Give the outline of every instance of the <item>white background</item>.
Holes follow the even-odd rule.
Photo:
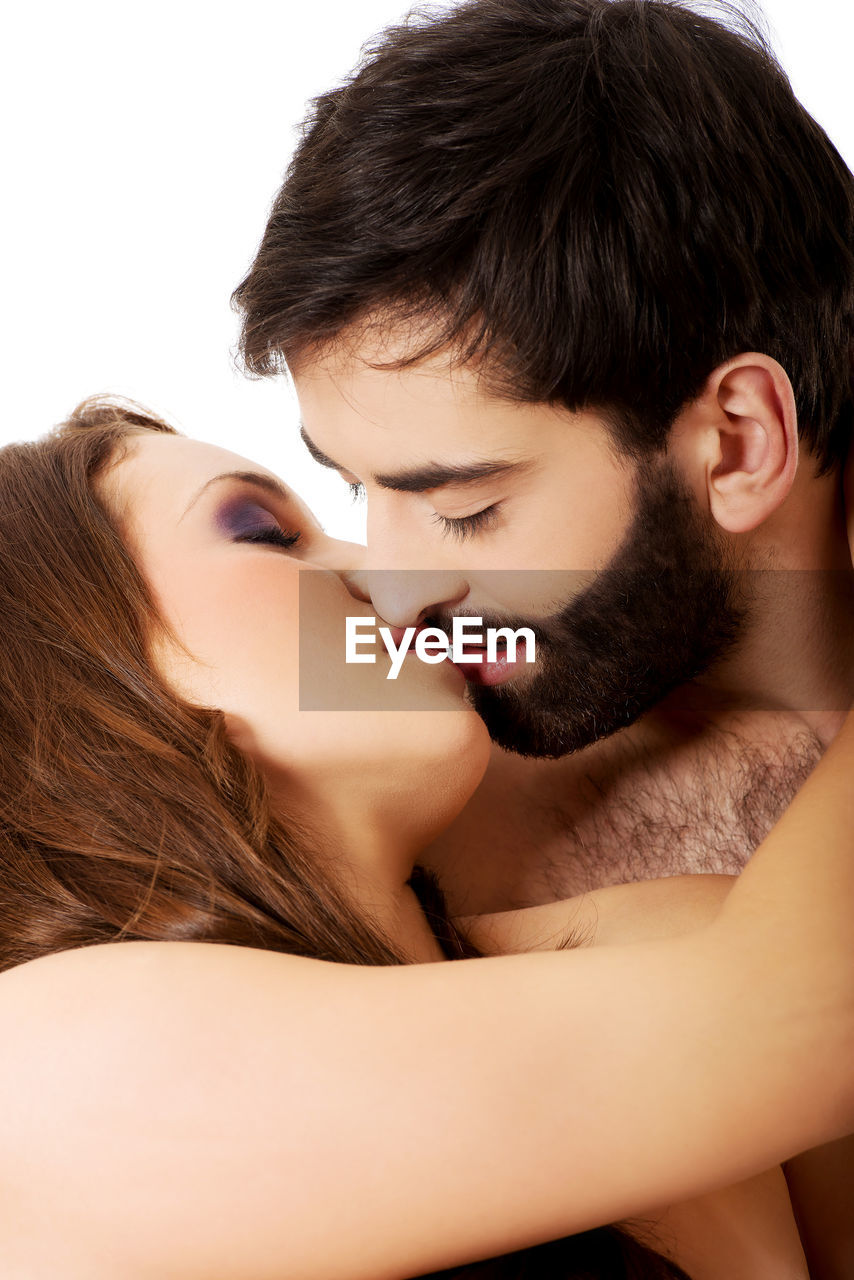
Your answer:
[[[406,0],[358,0],[348,3],[247,0],[229,5],[209,0],[150,0],[144,5],[105,0],[35,3],[19,0],[4,18],[0,59],[0,100],[4,125],[2,221],[2,399],[0,442],[38,436],[88,394],[110,390],[138,399],[193,436],[221,443],[268,465],[307,497],[331,533],[359,537],[364,512],[350,504],[344,484],[308,460],[296,436],[296,409],[285,381],[251,382],[235,371],[232,356],[238,327],[228,299],[252,258],[307,100],[340,79],[356,61],[361,42],[406,11]],[[800,97],[854,168],[854,104],[849,89],[854,15],[846,0],[766,0],[764,7],[775,47]]]

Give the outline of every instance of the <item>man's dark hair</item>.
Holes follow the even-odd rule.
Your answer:
[[[758,350],[778,360],[792,381],[803,441],[826,473],[844,456],[852,433],[851,351],[854,310],[854,179],[825,133],[801,106],[755,24],[725,8],[730,27],[670,0],[469,0],[447,11],[417,16],[381,35],[347,83],[317,98],[249,273],[234,295],[243,314],[242,353],[248,370],[266,375],[333,342],[351,325],[410,326],[406,365],[448,345],[462,361],[478,356],[489,388],[514,400],[603,409],[622,448],[638,456],[662,446],[678,409],[698,395],[713,368],[740,352]]]

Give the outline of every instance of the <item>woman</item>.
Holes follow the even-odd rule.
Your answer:
[[[416,853],[463,804],[485,768],[487,739],[453,667],[407,662],[395,683],[377,666],[342,665],[344,616],[366,611],[327,568],[341,557],[307,511],[270,476],[228,453],[184,439],[135,410],[88,405],[55,438],[0,454],[3,816],[0,1017],[4,1031],[0,1173],[4,1190],[0,1250],[9,1277],[209,1277],[389,1280],[511,1251],[702,1196],[854,1128],[854,974],[851,962],[854,726],[851,722],[726,899],[719,880],[637,888],[642,913],[626,922],[627,887],[472,928],[486,947],[531,946],[537,930],[604,945],[433,964],[474,953],[415,868]],[[614,1233],[546,1248],[539,1274],[679,1275],[675,1268]],[[312,652],[324,654],[342,699],[412,711],[298,711],[299,579],[313,568]],[[526,1275],[524,1256],[492,1274]]]

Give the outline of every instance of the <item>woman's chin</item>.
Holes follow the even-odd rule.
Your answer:
[[[413,728],[420,740],[409,762],[413,768],[413,788],[429,788],[433,795],[434,808],[448,811],[442,822],[451,821],[473,795],[484,775],[490,758],[491,741],[483,720],[467,703],[452,711],[418,712]]]

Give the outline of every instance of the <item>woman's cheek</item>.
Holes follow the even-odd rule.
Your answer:
[[[167,674],[173,687],[196,704],[215,706],[256,722],[280,715],[284,707],[298,704],[299,621],[299,572],[275,556],[264,554],[253,564],[249,557],[206,567],[202,558],[185,574],[175,566],[159,604],[186,654],[173,650]]]

